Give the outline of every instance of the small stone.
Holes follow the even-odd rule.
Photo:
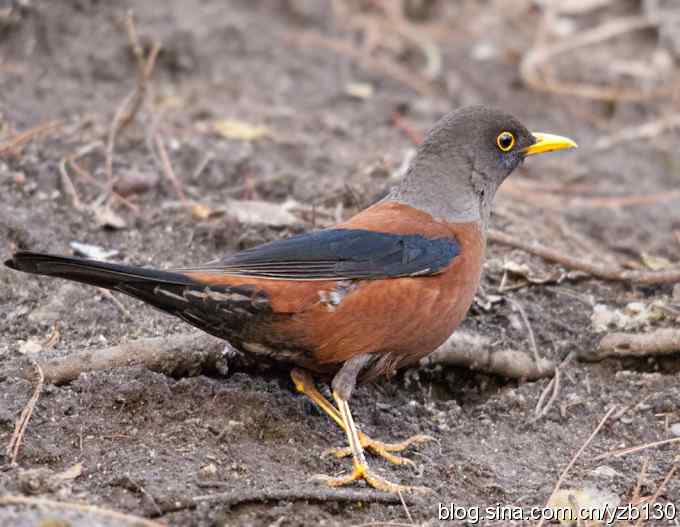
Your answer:
[[[22,342],[19,347],[19,353],[23,355],[30,354],[35,354],[41,352],[43,348],[42,344],[35,339],[30,339]]]
[[[244,427],[244,423],[240,421],[233,420],[229,420],[227,424],[226,429],[229,430],[243,429]]]
[[[680,437],[680,423],[674,423],[674,424],[670,426],[670,432],[673,436],[678,437]]]
[[[100,260],[107,260],[117,255],[119,253],[116,249],[108,250],[96,245],[88,244],[76,241],[71,241],[70,246],[74,251],[77,256],[82,256],[88,258]]]
[[[592,474],[597,477],[608,479],[613,479],[622,475],[620,473],[611,467],[606,465],[601,465],[592,470]]]
[[[12,174],[11,172],[12,180],[13,178],[15,184],[19,186],[23,186],[26,182],[26,177],[25,173],[21,172],[13,172]]]
[[[212,479],[216,478],[217,472],[217,468],[215,464],[211,463],[201,467],[198,472],[198,477],[203,480]]]
[[[479,61],[487,61],[495,58],[498,54],[498,50],[494,43],[490,41],[481,41],[476,43],[473,47],[471,51],[472,59]]]
[[[357,82],[348,84],[345,89],[346,93],[350,96],[357,99],[367,99],[371,98],[374,94],[374,88],[372,84],[368,83],[361,83]]]
[[[146,172],[134,170],[130,170],[119,176],[114,185],[114,190],[123,197],[127,197],[132,195],[144,193],[157,186],[160,178],[156,172]]]
[[[680,284],[676,284],[673,288],[672,293],[672,298],[674,302],[680,302]]]
[[[39,468],[35,469],[19,470],[17,477],[17,482],[20,489],[23,493],[31,495],[42,494],[53,490],[51,483],[52,478],[54,474],[50,469],[44,468]]]
[[[641,302],[631,302],[626,305],[624,309],[624,313],[628,315],[639,315],[645,311],[645,304]]]

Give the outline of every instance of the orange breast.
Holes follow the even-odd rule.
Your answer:
[[[414,363],[444,342],[460,323],[470,307],[479,284],[484,248],[484,239],[479,223],[452,224],[436,220],[426,213],[398,203],[379,203],[359,214],[337,228],[367,229],[396,234],[420,234],[429,238],[455,237],[460,245],[460,253],[444,271],[438,275],[352,282],[275,280],[224,275],[217,282],[214,274],[189,273],[198,281],[236,285],[254,285],[267,293],[273,310],[282,316],[273,322],[263,323],[262,331],[274,332],[289,346],[307,350],[300,365],[319,371],[336,369],[344,361],[362,353],[380,353],[381,357],[370,376],[389,373],[402,366]]]

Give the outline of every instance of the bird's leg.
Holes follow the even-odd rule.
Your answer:
[[[388,443],[373,439],[359,431],[358,433],[360,445],[371,453],[382,457],[390,463],[402,465],[413,465],[413,460],[392,454],[391,452],[399,452],[414,444],[418,444],[434,440],[431,436],[419,434],[400,442]],[[295,368],[291,372],[291,377],[297,390],[304,394],[332,419],[343,431],[347,432],[346,428],[340,413],[317,389],[310,374],[306,371]],[[344,448],[333,448],[326,450],[323,454],[332,454],[339,458],[353,455],[350,447]]]
[[[422,493],[429,492],[430,489],[423,487],[411,487],[393,483],[385,479],[378,475],[369,468],[350,409],[347,400],[334,390],[333,395],[338,406],[340,415],[344,425],[353,459],[353,470],[349,475],[334,478],[326,476],[319,477],[329,485],[334,487],[346,485],[352,482],[363,479],[372,487],[387,492],[418,492]]]

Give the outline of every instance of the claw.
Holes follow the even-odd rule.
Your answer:
[[[323,475],[317,475],[312,478],[316,480],[321,481],[332,487],[337,487],[347,485],[355,481],[364,480],[370,486],[381,491],[393,493],[406,493],[429,494],[433,492],[430,488],[421,486],[407,486],[393,483],[380,476],[375,473],[366,465],[356,465],[351,473],[345,476],[334,477]]]
[[[404,457],[391,454],[391,452],[399,452],[406,449],[414,444],[419,444],[435,440],[433,437],[421,434],[413,436],[401,442],[393,443],[387,443],[373,439],[363,433],[359,432],[359,438],[362,447],[375,455],[382,457],[387,461],[393,464],[400,465],[407,465],[412,466],[416,464],[413,461]],[[333,455],[337,458],[347,457],[353,454],[350,448],[329,448],[322,453],[322,457]]]

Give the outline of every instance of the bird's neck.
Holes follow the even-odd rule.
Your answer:
[[[480,221],[485,229],[488,223],[493,195],[493,189],[479,189],[475,184],[474,174],[466,181],[454,178],[451,174],[439,173],[441,165],[435,166],[426,166],[415,164],[408,171],[399,185],[395,187],[385,199],[400,202],[428,213],[434,218],[451,223],[464,223]]]

